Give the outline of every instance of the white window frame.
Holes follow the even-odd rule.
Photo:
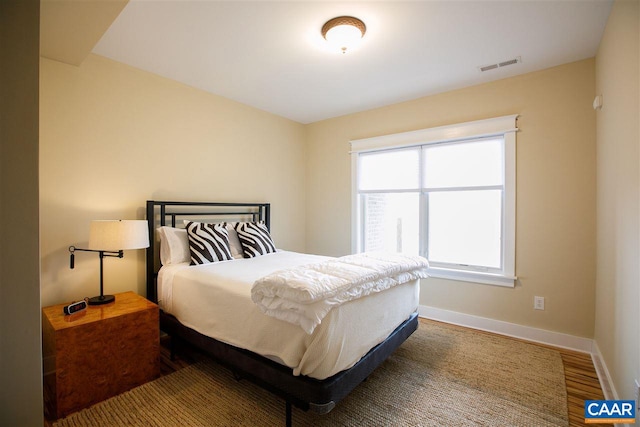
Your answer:
[[[433,277],[510,287],[514,287],[517,279],[515,272],[516,178],[516,152],[517,114],[506,116],[420,130],[350,141],[351,146],[352,194],[352,251],[357,253],[363,250],[361,246],[362,239],[360,226],[361,214],[357,185],[358,171],[358,157],[360,153],[417,146],[461,141],[494,136],[504,137],[504,204],[502,262],[502,272],[492,273],[459,269],[429,267],[429,277]]]

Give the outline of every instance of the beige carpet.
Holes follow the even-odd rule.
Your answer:
[[[456,426],[476,425],[491,426],[567,426],[568,422],[563,365],[559,352],[514,340],[433,322],[420,322],[420,328],[394,354],[330,413],[320,416],[293,408],[293,426]],[[236,382],[230,372],[209,361],[205,360],[72,415],[55,423],[54,427],[77,426],[284,426],[284,401],[246,381]]]

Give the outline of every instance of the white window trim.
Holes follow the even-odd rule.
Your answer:
[[[503,227],[504,247],[504,267],[503,274],[486,273],[471,271],[455,270],[433,267],[429,269],[430,276],[441,278],[501,286],[514,287],[517,279],[515,275],[515,249],[516,177],[515,171],[516,157],[516,150],[517,114],[506,116],[395,134],[355,140],[350,141],[351,146],[352,212],[352,252],[359,252],[360,234],[359,220],[361,213],[358,201],[357,180],[357,170],[358,154],[378,150],[457,141],[475,138],[494,136],[503,136],[505,145],[505,215]]]

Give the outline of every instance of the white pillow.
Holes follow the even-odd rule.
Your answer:
[[[165,226],[157,228],[157,232],[160,238],[160,258],[162,265],[167,265],[188,262],[190,262],[190,255],[188,235],[186,229],[182,229]]]
[[[235,228],[236,223],[225,223],[229,236],[229,241],[232,255],[234,259],[243,259],[243,252],[242,247]]]

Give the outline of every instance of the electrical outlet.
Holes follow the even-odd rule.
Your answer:
[[[545,308],[545,304],[544,297],[536,296],[534,296],[534,309],[537,310],[544,310]]]

